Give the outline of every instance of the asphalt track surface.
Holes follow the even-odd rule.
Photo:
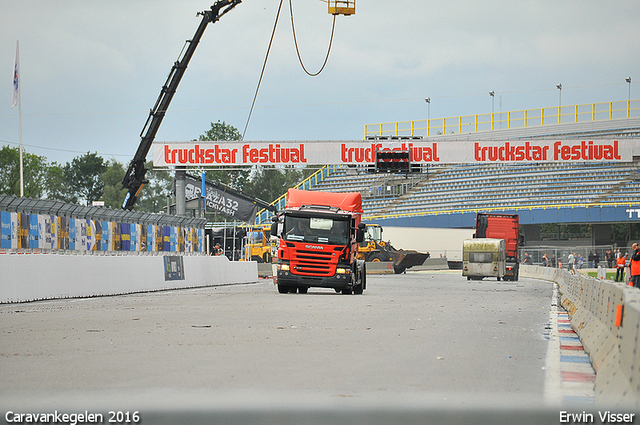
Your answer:
[[[507,420],[510,406],[538,409],[545,405],[546,356],[549,345],[549,319],[553,301],[553,284],[525,278],[517,282],[468,281],[457,272],[409,272],[403,275],[370,275],[364,295],[341,295],[331,290],[311,288],[307,294],[279,294],[270,279],[258,283],[118,296],[0,305],[0,398],[3,411],[32,408],[47,411],[54,409],[133,409],[143,413],[143,423],[151,423],[157,412],[223,408],[252,409],[276,405],[300,409],[307,407],[357,407],[358,411],[387,406],[411,409],[415,406],[436,406],[448,409],[491,407],[504,411]],[[557,423],[557,408],[550,417]]]

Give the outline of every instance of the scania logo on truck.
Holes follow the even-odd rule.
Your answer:
[[[324,250],[324,248],[323,246],[315,245],[306,245],[305,248],[309,249]]]

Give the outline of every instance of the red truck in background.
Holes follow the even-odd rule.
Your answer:
[[[336,292],[362,294],[366,286],[366,270],[364,261],[356,259],[359,244],[364,238],[364,223],[361,223],[362,201],[360,193],[337,193],[288,189],[286,208],[275,216],[271,234],[279,238],[279,245],[277,251],[277,272],[276,281],[279,293],[306,293],[310,287],[333,288]]]
[[[476,219],[476,226],[474,238],[483,238],[504,239],[506,243],[506,272],[503,280],[508,280],[517,281],[519,276],[519,246],[520,242],[519,227],[519,216],[515,214],[485,213],[478,213]]]

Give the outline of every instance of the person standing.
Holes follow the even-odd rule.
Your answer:
[[[631,256],[630,269],[630,287],[632,283],[635,288],[640,288],[640,250],[637,243],[635,243],[631,246],[633,251]]]
[[[622,253],[618,253],[618,257],[616,261],[616,276],[615,281],[618,282],[623,282],[624,280],[624,270],[626,266],[626,261]]]
[[[607,250],[605,254],[605,260],[607,263],[607,267],[609,268],[613,268],[614,257],[612,252],[610,251],[612,250]]]
[[[569,253],[568,259],[568,263],[567,264],[569,272],[575,274],[574,264],[575,258],[573,254],[574,253]]]

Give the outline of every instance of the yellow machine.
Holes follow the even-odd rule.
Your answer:
[[[365,231],[365,240],[359,246],[357,259],[364,260],[368,262],[379,262],[388,261],[393,263],[395,274],[403,273],[406,269],[416,265],[422,265],[430,255],[429,253],[421,253],[414,250],[397,250],[389,242],[385,242],[382,238],[382,226],[375,224],[367,224]]]
[[[329,14],[336,15],[345,15],[347,16],[355,14],[355,0],[328,0],[328,10]]]
[[[270,263],[272,258],[272,246],[270,238],[270,224],[267,225],[255,226],[248,231],[246,235],[245,251],[247,260],[256,261],[259,263]]]

